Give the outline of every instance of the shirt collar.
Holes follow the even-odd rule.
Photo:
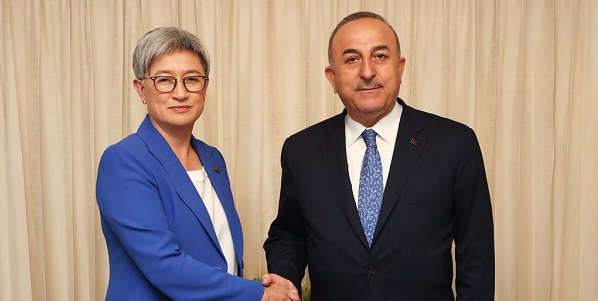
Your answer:
[[[397,134],[403,107],[396,101],[394,106],[390,113],[377,122],[374,126],[371,127],[384,141],[390,144],[394,144]],[[350,146],[360,139],[361,134],[367,128],[355,120],[354,120],[346,113],[345,120],[346,147]]]

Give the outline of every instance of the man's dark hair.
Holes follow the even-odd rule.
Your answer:
[[[392,31],[396,39],[397,49],[399,57],[401,53],[400,49],[400,45],[397,33],[395,31],[391,25],[387,22],[385,18],[375,13],[367,11],[361,11],[349,15],[343,19],[338,23],[336,27],[333,31],[329,39],[328,48],[328,60],[331,67],[333,64],[332,43],[333,39],[340,28],[347,23],[356,20],[366,18],[376,19],[381,21],[385,23]]]

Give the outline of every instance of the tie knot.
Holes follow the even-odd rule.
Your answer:
[[[367,129],[363,131],[362,136],[365,142],[366,146],[367,147],[377,147],[376,142],[376,137],[377,133],[373,130],[371,129]]]

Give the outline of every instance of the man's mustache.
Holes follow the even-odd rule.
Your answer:
[[[356,86],[356,91],[358,91],[364,89],[373,89],[382,87],[383,85],[377,81],[373,80],[369,80],[363,81]]]

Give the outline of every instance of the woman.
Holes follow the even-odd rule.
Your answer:
[[[242,278],[243,241],[240,221],[235,209],[224,159],[219,151],[192,136],[193,125],[203,111],[206,92],[209,82],[209,59],[206,49],[197,37],[190,33],[173,27],[163,27],[150,31],[138,42],[133,57],[133,67],[136,77],[133,84],[148,113],[137,132],[110,147],[104,152],[99,166],[96,195],[110,260],[110,277],[106,300],[298,300],[298,293],[289,281],[272,274],[263,284]]]

